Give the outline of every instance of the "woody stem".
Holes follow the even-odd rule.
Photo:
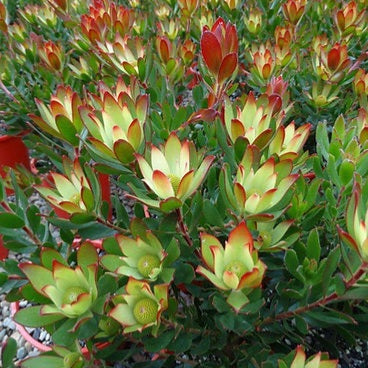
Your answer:
[[[182,214],[181,209],[176,209],[176,213],[178,218],[178,223],[179,229],[188,245],[192,247],[193,243],[188,232],[187,228],[184,223]]]
[[[273,317],[269,317],[259,323],[258,327],[278,321],[294,317],[295,316],[306,312],[312,309],[323,306],[335,301],[338,301],[344,295],[338,295],[335,291],[329,295],[322,298],[312,303],[298,308],[294,310],[290,311],[283,312],[278,314]],[[367,272],[368,266],[368,262],[363,262],[359,268],[349,280],[344,282],[346,290],[347,290],[354,286],[357,281]]]

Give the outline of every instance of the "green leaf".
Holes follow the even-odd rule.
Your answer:
[[[235,314],[232,310],[231,312],[217,316],[215,318],[219,327],[219,328],[223,328],[226,330],[230,330],[231,332],[234,328],[235,324]]]
[[[306,254],[309,259],[314,259],[318,262],[320,258],[321,250],[320,242],[319,241],[319,237],[317,229],[313,229],[309,234],[307,242],[306,250]]]
[[[71,223],[76,224],[85,224],[91,222],[95,220],[95,217],[96,216],[85,213],[76,213],[72,215],[71,215],[69,220],[70,220]]]
[[[95,335],[98,331],[98,324],[95,318],[91,318],[82,324],[80,328],[78,330],[78,338],[81,340],[85,340],[90,338]]]
[[[17,350],[17,344],[15,339],[11,338],[9,338],[2,347],[1,356],[2,367],[5,368],[12,368],[14,367],[13,360],[15,358]]]
[[[107,293],[114,293],[117,289],[118,287],[116,279],[112,275],[106,274],[102,276],[98,279],[98,281],[97,286],[99,295],[103,295]]]
[[[27,210],[26,214],[30,228],[35,232],[39,228],[41,221],[40,211],[38,207],[34,205],[31,205]]]
[[[7,228],[15,229],[16,228],[22,228],[25,224],[24,220],[20,217],[16,215],[11,213],[7,213],[3,212],[4,213],[0,213],[0,227]]]
[[[229,312],[231,308],[224,298],[220,295],[215,295],[213,299],[213,305],[219,313]]]
[[[156,337],[150,338],[143,340],[143,341],[146,351],[151,352],[156,352],[167,347],[168,345],[172,340],[174,338],[175,332],[174,330],[171,330],[160,334]]]
[[[160,209],[165,213],[169,213],[176,209],[180,208],[183,204],[178,198],[172,197],[171,197],[160,202]]]
[[[316,129],[316,137],[317,145],[316,145],[318,156],[323,156],[326,160],[328,159],[329,143],[326,123],[319,123]]]
[[[335,271],[339,263],[340,258],[341,254],[340,251],[339,246],[331,251],[330,252],[327,258],[324,270],[323,269],[322,286],[323,295],[326,295],[331,279],[331,277]]]
[[[176,269],[175,274],[175,284],[185,283],[187,284],[191,283],[195,276],[194,271],[192,266],[186,263],[179,263]]]
[[[174,340],[168,345],[168,349],[175,352],[176,353],[182,353],[190,349],[192,342],[193,337],[191,334],[187,333],[182,333],[177,336],[175,340]]]
[[[50,356],[41,356],[37,357],[34,357],[27,359],[22,362],[22,368],[38,368],[42,367],[53,368],[64,368],[64,360],[62,357]]]
[[[203,214],[205,218],[210,225],[219,226],[223,226],[223,220],[215,205],[210,201],[207,199],[203,201]]]
[[[163,264],[169,266],[177,259],[179,258],[180,254],[180,250],[177,239],[173,238],[172,239],[166,249],[167,255],[167,256],[164,261]]]
[[[66,317],[63,315],[57,314],[41,315],[41,306],[35,306],[21,309],[15,314],[14,318],[15,322],[16,322],[24,326],[31,327],[38,327],[45,326],[54,323]]]
[[[300,264],[296,253],[293,249],[290,249],[286,252],[284,261],[287,269],[293,276],[300,280],[301,279],[301,275],[300,274],[297,270]]]
[[[358,285],[352,289],[348,290],[341,298],[347,300],[357,300],[361,299],[362,300],[366,300],[368,297],[368,285]]]
[[[195,354],[202,355],[209,351],[209,350],[211,346],[211,340],[209,336],[203,336],[200,341],[201,342],[193,344],[191,349],[191,353]]]
[[[303,334],[306,335],[308,331],[308,325],[304,319],[303,317],[299,316],[295,316],[295,318],[294,319],[296,328]]]
[[[77,320],[75,319],[68,319],[63,323],[61,325],[58,329],[54,332],[52,336],[53,340],[54,343],[58,345],[70,346],[74,344],[74,342],[77,337],[77,333],[72,331],[73,327],[74,327]]]

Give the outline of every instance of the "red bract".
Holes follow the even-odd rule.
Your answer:
[[[238,50],[238,39],[235,25],[234,25],[229,22],[226,24],[222,18],[219,18],[209,31],[208,27],[204,27],[201,39],[201,52],[205,63],[211,73],[217,80],[220,83],[231,76],[237,67],[238,62],[238,58],[237,54]]]
[[[113,37],[117,32],[122,36],[129,32],[133,25],[135,17],[134,12],[131,10],[122,6],[118,6],[114,3],[100,0],[95,0],[89,9],[89,14],[85,14],[81,16],[81,30],[89,39],[92,43],[105,40],[109,35]]]
[[[364,20],[365,11],[358,12],[357,5],[355,1],[351,1],[351,2],[347,4],[344,8],[337,11],[335,17],[335,21],[338,28],[341,34],[345,35],[353,33],[356,29],[360,27]]]
[[[163,37],[159,36],[156,39],[156,46],[160,59],[166,64],[172,56],[172,45],[170,41],[169,41],[167,37]]]
[[[341,45],[338,43],[336,43],[327,55],[327,65],[330,70],[335,72],[340,71],[344,69],[350,64],[350,59],[349,61],[347,50],[347,46],[345,45]]]
[[[305,10],[306,0],[287,0],[283,5],[282,9],[285,17],[291,24],[296,25],[302,16]]]

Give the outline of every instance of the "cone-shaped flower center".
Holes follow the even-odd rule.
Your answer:
[[[231,262],[225,267],[225,271],[229,271],[234,273],[238,278],[239,279],[246,273],[247,269],[245,265],[241,261],[235,260]]]
[[[80,201],[80,195],[79,193],[75,193],[70,199],[70,203],[71,202],[78,205]]]
[[[87,292],[84,289],[80,287],[75,286],[77,287],[72,287],[66,290],[63,296],[62,303],[63,304],[70,304],[76,301],[77,300],[79,295]]]
[[[142,256],[138,261],[137,266],[138,270],[143,277],[148,277],[154,268],[158,268],[160,264],[160,260],[157,256],[148,254],[149,255]]]
[[[158,309],[158,307],[157,303],[153,300],[149,298],[144,298],[139,301],[135,305],[133,310],[133,314],[138,323],[145,325],[156,321]]]
[[[175,175],[171,174],[168,174],[168,177],[172,185],[173,189],[175,193],[176,194],[178,190],[181,179]]]

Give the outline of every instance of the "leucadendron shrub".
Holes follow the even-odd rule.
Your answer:
[[[50,336],[49,351],[17,362],[15,341],[10,339],[2,346],[2,367],[40,368],[147,367],[332,368],[349,364],[344,358],[346,345],[353,350],[357,341],[368,339],[368,283],[368,122],[367,1],[243,0],[131,0],[127,1],[95,0],[84,2],[71,0],[25,1],[0,0],[0,135],[21,134],[32,155],[32,171],[13,165],[0,180],[0,246],[11,252],[0,264],[0,290],[18,309],[13,318],[21,326],[44,329]]]

